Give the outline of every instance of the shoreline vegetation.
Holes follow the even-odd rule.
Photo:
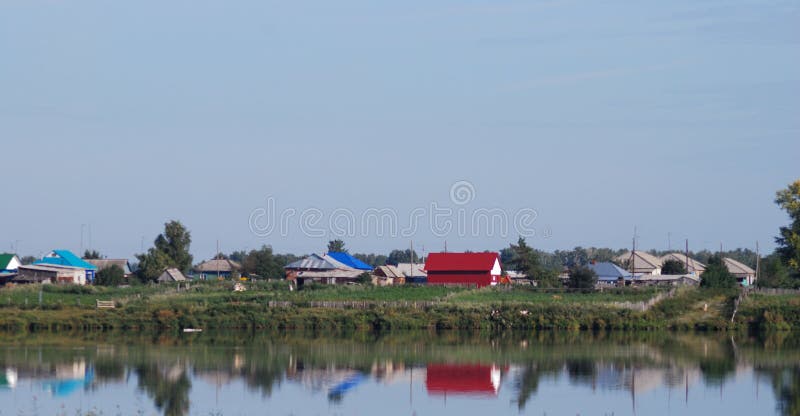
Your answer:
[[[619,330],[630,331],[677,330],[725,331],[738,330],[800,330],[800,297],[795,294],[744,293],[741,289],[678,288],[671,291],[661,288],[618,288],[598,291],[545,290],[528,287],[493,287],[478,289],[435,286],[314,286],[292,292],[284,281],[247,282],[245,292],[235,292],[231,281],[194,282],[187,288],[166,285],[113,288],[86,286],[27,285],[0,289],[0,330],[7,333],[93,331],[180,331],[186,328],[201,328],[205,330],[320,330],[343,331],[442,330]],[[114,301],[115,309],[96,309],[96,300]]]

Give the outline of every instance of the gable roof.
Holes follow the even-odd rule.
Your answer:
[[[424,270],[425,263],[414,263],[412,268],[412,263],[398,263],[395,267],[406,277],[425,277],[428,275]]]
[[[4,270],[8,268],[9,264],[17,257],[15,254],[7,253],[0,253],[0,270]],[[17,259],[18,261],[19,263],[19,259]]]
[[[83,260],[97,267],[97,271],[103,270],[115,265],[122,269],[125,274],[131,274],[131,271],[129,263],[127,259],[85,259]]]
[[[598,280],[602,280],[606,281],[611,280],[615,281],[621,278],[629,280],[634,276],[629,272],[610,262],[598,262],[593,264],[589,263],[588,267],[596,273],[598,277]]]
[[[378,266],[375,271],[376,274],[381,274],[385,277],[390,278],[402,278],[406,276],[401,272],[394,266],[390,265],[385,265],[383,266]]]
[[[199,272],[214,272],[218,271],[223,272],[230,272],[241,269],[241,265],[237,262],[227,259],[214,259],[203,262],[194,268]]]
[[[329,257],[342,264],[347,267],[359,270],[373,270],[373,267],[354,257],[348,253],[342,252],[328,252],[325,257]]]
[[[33,263],[36,264],[43,264],[60,265],[76,267],[91,270],[97,270],[97,267],[83,260],[68,250],[53,250],[51,254]]]
[[[651,270],[660,268],[663,263],[658,257],[646,252],[636,250],[633,262],[633,271],[636,272],[640,270]],[[614,259],[620,263],[624,263],[631,260],[631,252],[627,251]]]
[[[337,266],[316,254],[312,254],[304,258],[288,264],[283,268],[288,269],[298,269],[321,270],[330,270],[338,268]]]
[[[748,266],[742,263],[731,258],[725,257],[723,260],[724,264],[730,273],[737,275],[754,275],[755,271]]]
[[[668,260],[676,260],[682,263],[686,268],[688,273],[695,272],[700,273],[705,270],[706,266],[702,263],[690,257],[689,256],[687,264],[687,257],[685,253],[673,252],[675,253],[669,253],[661,257],[662,265]]]
[[[187,279],[179,269],[173,268],[168,268],[156,279],[160,282],[179,281],[186,281]]]
[[[488,272],[492,270],[496,262],[500,263],[498,253],[429,253],[424,270],[429,273],[432,271],[471,271]]]

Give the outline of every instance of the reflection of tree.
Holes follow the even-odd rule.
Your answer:
[[[566,365],[567,372],[570,380],[576,383],[590,383],[594,380],[596,373],[595,361],[591,359],[577,359],[575,360],[567,360]]]
[[[765,374],[770,378],[777,401],[777,410],[783,415],[800,415],[800,367],[793,367],[791,368],[780,368],[758,369],[760,373]]]
[[[735,374],[736,368],[735,354],[731,345],[726,343],[721,344],[722,351],[720,353],[701,358],[699,363],[699,367],[702,373],[703,377],[707,384],[712,385],[721,385],[728,378]]]
[[[154,363],[152,364],[146,364],[135,367],[135,371],[138,377],[138,387],[146,392],[149,397],[153,399],[156,406],[159,410],[163,410],[165,416],[183,415],[187,414],[189,409],[189,399],[188,395],[191,388],[191,382],[184,368],[174,368],[167,371],[160,369],[158,365]]]
[[[516,384],[518,390],[517,403],[519,411],[524,410],[527,403],[538,391],[539,383],[541,377],[550,374],[555,374],[559,372],[563,366],[560,361],[544,361],[526,364],[522,369]]]

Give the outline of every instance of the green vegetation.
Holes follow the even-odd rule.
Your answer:
[[[737,286],[737,281],[733,274],[730,273],[724,263],[722,257],[718,256],[712,256],[709,260],[705,270],[701,275],[701,286],[709,288],[733,288]]]
[[[596,273],[590,268],[582,266],[571,268],[567,283],[570,288],[577,289],[590,289],[594,288],[598,278]]]
[[[795,301],[787,303],[788,298],[753,295],[742,304],[734,322],[729,322],[738,290],[684,288],[646,311],[643,302],[665,292],[650,288],[622,288],[599,291],[544,290],[531,287],[496,287],[473,289],[436,286],[402,286],[376,287],[369,285],[337,286],[311,285],[300,291],[292,291],[285,281],[246,282],[247,292],[233,292],[233,282],[195,282],[187,291],[168,285],[148,285],[124,288],[36,285],[0,289],[0,328],[23,331],[35,330],[158,329],[202,328],[301,329],[489,329],[670,329],[800,328],[800,309]],[[94,300],[113,300],[118,308],[111,310],[96,310]]]
[[[96,278],[96,284],[102,286],[110,286],[115,287],[120,285],[124,283],[124,270],[115,264],[98,272]]]
[[[800,180],[796,180],[785,189],[777,192],[775,201],[782,209],[786,211],[792,221],[790,225],[785,227],[780,227],[780,236],[775,239],[779,246],[777,251],[781,258],[788,267],[791,272],[793,278],[800,279]]]
[[[165,224],[164,233],[158,235],[154,242],[154,247],[150,248],[147,253],[136,255],[139,262],[138,276],[142,282],[151,282],[156,280],[166,268],[173,267],[185,272],[191,268],[192,264],[192,256],[189,252],[189,248],[191,243],[191,236],[189,231],[178,221],[170,221]]]
[[[665,275],[682,275],[687,273],[687,270],[684,264],[680,261],[673,259],[667,259],[662,265],[662,269],[661,273]]]

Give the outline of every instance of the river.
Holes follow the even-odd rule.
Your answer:
[[[412,332],[382,334],[246,333],[228,332],[188,334],[0,334],[0,415],[254,415],[500,415],[744,415],[799,414],[800,404],[800,335],[787,333],[760,335],[737,334],[544,332],[487,334]]]

